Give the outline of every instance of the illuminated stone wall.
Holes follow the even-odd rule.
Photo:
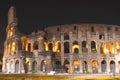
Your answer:
[[[61,25],[49,26],[44,29],[45,30],[40,30],[37,32],[32,32],[31,34],[27,35],[22,34],[18,32],[17,25],[17,19],[15,11],[15,8],[11,7],[9,11],[8,18],[8,25],[6,29],[7,36],[4,45],[4,49],[3,64],[2,71],[6,73],[49,73],[50,71],[54,71],[57,73],[65,72],[66,73],[102,73],[109,74],[110,72],[114,73],[120,73],[120,26],[116,25],[98,24],[75,24]]]

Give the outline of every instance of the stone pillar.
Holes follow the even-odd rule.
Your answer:
[[[88,39],[88,54],[92,53],[91,52],[91,41],[92,40]]]
[[[100,40],[96,41],[98,42],[97,45],[97,53],[100,54],[101,54],[100,50],[101,44]]]
[[[6,72],[6,60],[3,56],[3,61],[2,68],[2,72]]]
[[[105,61],[107,62],[107,67],[106,67],[108,75],[110,72],[110,61],[109,60]]]
[[[33,47],[34,41],[32,39],[31,44],[31,50],[33,53]]]
[[[101,62],[102,61],[98,61],[98,65],[99,65],[98,69],[98,73],[101,73]],[[100,60],[100,58],[98,59]]]
[[[72,67],[72,60],[73,62],[72,58],[74,58],[72,56],[74,55],[70,54],[70,74],[74,73],[73,72]]]
[[[92,73],[92,63],[90,59],[88,62],[88,72],[91,73]]]
[[[64,63],[64,36],[65,35],[61,34],[61,64],[63,67]]]

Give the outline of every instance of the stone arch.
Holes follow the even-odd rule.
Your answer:
[[[118,61],[118,70],[120,74],[120,61]]]
[[[10,61],[10,70],[9,68],[10,72],[10,73],[14,73],[14,67],[13,69],[14,65],[14,62],[12,61]]]
[[[91,51],[96,51],[97,50],[97,46],[95,41],[91,41]]]
[[[64,42],[64,53],[69,53],[70,52],[69,47],[69,42]]]
[[[34,41],[33,48],[34,50],[38,50],[39,41],[38,43],[38,41]]]
[[[31,43],[28,43],[28,50],[30,53],[31,49]]]
[[[48,46],[49,51],[53,51],[53,44],[51,43],[49,43]]]
[[[116,47],[117,51],[120,51],[120,42],[117,41],[116,43]]]
[[[80,70],[80,64],[78,60],[76,58],[73,62],[72,66],[73,70],[73,72],[79,72]]]
[[[56,41],[54,49],[54,52],[60,52],[61,50],[61,43],[58,41]]]
[[[98,62],[95,60],[93,60],[92,63],[92,72],[94,73],[98,73]]]
[[[105,42],[102,42],[100,48],[100,52],[101,54],[105,54],[106,52],[106,46]]]
[[[33,72],[37,72],[37,62],[35,60],[32,65],[32,68]]]
[[[83,73],[87,73],[88,71],[88,65],[87,61],[83,61]]]
[[[88,46],[87,41],[82,41],[82,50],[83,52],[87,52],[88,50]]]
[[[106,72],[107,68],[106,69],[107,65],[107,64],[105,60],[102,60],[101,65],[101,72]]]
[[[15,73],[19,73],[19,69],[20,71],[19,67],[19,63],[18,59],[15,63]]]
[[[78,41],[74,41],[73,44],[72,49],[72,53],[78,54],[79,52],[79,48]]]
[[[113,61],[110,61],[110,71],[111,73],[115,73],[115,61],[111,60]]]
[[[13,40],[11,50],[13,53],[15,50],[15,42]]]
[[[114,52],[114,46],[112,41],[109,41],[108,44],[108,50],[110,54],[113,54]]]
[[[70,71],[70,62],[66,59],[65,58],[64,65],[65,72],[69,73]]]
[[[40,69],[42,72],[46,72],[46,60],[42,60],[41,63]]]
[[[61,62],[59,61],[55,61],[55,70],[56,72],[60,72],[61,68],[62,70]]]

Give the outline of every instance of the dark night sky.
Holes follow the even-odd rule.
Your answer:
[[[120,25],[120,6],[119,2],[115,2],[115,0],[78,0],[63,0],[65,1],[59,0],[38,0],[0,0],[0,46],[1,46],[0,48],[3,48],[3,42],[5,39],[5,29],[7,25],[7,13],[10,6],[15,6],[17,14],[18,20],[18,27],[19,31],[26,34],[30,34],[33,31],[35,31],[39,29],[43,29],[45,26],[52,25],[63,24],[88,23],[96,23],[109,24],[113,24]]]

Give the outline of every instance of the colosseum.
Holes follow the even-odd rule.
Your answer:
[[[52,71],[56,73],[83,74],[91,73],[92,74],[97,74],[104,73],[102,74],[116,73],[120,73],[120,26],[116,25],[98,24],[71,24],[61,25],[49,26],[47,27],[43,30],[39,30],[36,32],[32,32],[31,34],[27,35],[20,33],[18,29],[18,25],[16,13],[14,7],[10,7],[9,11],[8,12],[8,23],[6,29],[6,39],[4,45],[4,49],[3,64],[2,71],[5,73],[48,73]]]

